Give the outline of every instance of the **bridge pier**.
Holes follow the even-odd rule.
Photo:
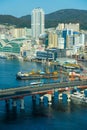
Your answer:
[[[59,97],[59,93],[57,89],[56,92],[55,90],[52,96],[52,103],[58,102]]]
[[[24,110],[24,99],[22,99],[24,98],[20,99],[20,109],[23,110]]]
[[[66,101],[70,102],[70,93],[68,92],[62,92],[64,93],[60,93],[59,96],[59,100]]]
[[[13,99],[13,103],[12,101],[13,107],[14,107],[18,106],[17,105],[16,99]]]
[[[62,93],[62,100],[63,102],[67,102],[68,98],[67,94],[66,93]]]
[[[8,106],[10,104],[10,100],[5,100],[6,106]]]
[[[48,104],[51,104],[52,100],[52,96],[53,95],[49,94],[44,95],[48,98]]]
[[[41,98],[40,100],[40,95],[38,94],[34,95],[32,97],[32,102],[36,104],[40,104]]]
[[[36,95],[33,95],[32,97],[32,101],[35,102],[36,99]]]
[[[36,98],[35,100],[37,105],[41,104],[40,103],[40,95],[38,94],[37,93]]]
[[[5,100],[6,107],[7,113],[10,109],[10,100]]]
[[[48,105],[48,97],[44,95],[43,98],[43,103],[44,105]]]
[[[42,102],[44,103],[42,104],[51,104],[52,98],[53,97],[49,94],[45,94],[44,96],[40,97],[41,101]]]

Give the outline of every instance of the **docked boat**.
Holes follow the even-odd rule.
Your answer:
[[[79,73],[83,70],[82,69],[78,64],[74,64],[69,63],[65,64],[62,66],[64,70],[65,71],[70,72],[74,72]]]
[[[33,72],[35,73],[28,72],[30,73],[24,72],[25,73],[21,72],[19,72],[16,74],[16,78],[20,80],[24,80],[33,79],[37,79],[50,78],[58,78],[58,73],[56,72],[49,73],[43,72],[35,72],[37,73]]]
[[[72,94],[71,95],[70,97],[72,102],[79,104],[87,104],[87,97],[85,97],[83,93],[77,92],[76,92]]]
[[[7,59],[7,56],[4,54],[0,54],[0,59]]]

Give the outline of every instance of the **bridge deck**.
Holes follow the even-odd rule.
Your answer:
[[[14,98],[19,98],[30,95],[41,93],[46,93],[48,91],[54,91],[56,89],[69,87],[80,86],[87,86],[87,80],[83,80],[85,81],[74,81],[66,82],[58,83],[44,84],[41,86],[37,85],[33,85],[32,87],[32,85],[19,87],[4,89],[0,89],[0,100],[4,100]]]

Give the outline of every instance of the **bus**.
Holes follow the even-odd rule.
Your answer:
[[[30,85],[35,85],[42,86],[43,84],[43,82],[31,82]]]

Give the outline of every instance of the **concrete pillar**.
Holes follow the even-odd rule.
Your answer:
[[[35,101],[36,100],[36,96],[34,94],[32,97],[32,101]]]
[[[69,103],[70,101],[70,94],[67,94],[68,99],[67,100]]]
[[[43,102],[43,96],[40,96],[40,102]]]
[[[9,105],[10,101],[11,100],[5,100],[6,106]]]
[[[62,93],[62,100],[63,102],[67,102],[68,98],[67,94],[66,93]]]
[[[38,93],[36,96],[36,104],[39,105],[40,103],[40,95]]]
[[[54,96],[54,92],[52,95],[51,93],[51,100],[53,101]]]
[[[20,99],[20,107],[22,111],[24,108],[24,99],[22,99],[24,98]]]
[[[43,96],[43,101],[44,105],[48,105],[48,97],[47,96]]]
[[[10,109],[10,100],[5,100],[6,107],[7,113]]]
[[[13,99],[13,107],[16,107],[17,106],[16,99]]]
[[[62,93],[60,93],[59,96],[59,100],[62,100]]]

